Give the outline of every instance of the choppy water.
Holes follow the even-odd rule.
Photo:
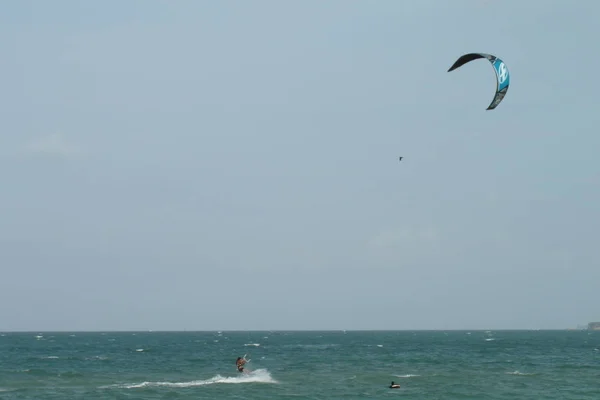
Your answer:
[[[413,399],[579,399],[600,400],[600,332],[584,331],[476,331],[470,332],[402,331],[398,332],[235,332],[37,333],[5,333],[0,335],[0,399],[7,399],[236,399],[383,399],[398,396]],[[235,358],[247,353],[250,361],[247,365],[249,373],[241,374],[235,370]],[[401,384],[401,389],[388,389],[391,380]]]

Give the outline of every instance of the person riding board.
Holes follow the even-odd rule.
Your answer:
[[[391,388],[400,388],[400,385],[399,384],[395,384],[395,383],[396,382],[392,381],[390,386],[388,387]]]
[[[236,366],[239,372],[244,372],[244,366],[246,362],[246,361],[244,358],[240,357],[238,357],[236,361]]]

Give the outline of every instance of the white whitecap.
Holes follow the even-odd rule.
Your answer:
[[[524,376],[529,376],[536,375],[533,373],[524,373],[517,370],[511,372],[507,372],[505,373],[509,375]]]

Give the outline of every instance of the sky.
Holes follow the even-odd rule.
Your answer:
[[[301,1],[104,0],[100,2],[21,0],[1,3],[0,26],[0,331],[103,330],[540,329],[562,329],[599,320],[600,251],[597,230],[600,225],[600,191],[598,71],[599,2],[558,0],[355,1],[351,0]],[[506,61],[512,83],[503,102],[494,111],[485,111],[495,92],[494,71],[486,60],[477,60],[450,73],[446,71],[460,55],[472,52],[492,53]]]

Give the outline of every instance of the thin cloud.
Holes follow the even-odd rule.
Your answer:
[[[419,227],[417,228],[402,228],[394,230],[389,230],[383,231],[373,237],[369,242],[369,247],[374,248],[394,248],[411,247],[417,244],[425,244],[434,242],[438,235],[437,230],[431,227]]]
[[[440,243],[439,241],[440,233],[436,228],[425,226],[419,226],[385,230],[380,232],[369,239],[367,243],[367,247],[370,254],[377,259],[386,263],[394,262],[405,263],[419,262],[433,257],[438,253]]]
[[[39,155],[45,155],[65,157],[70,157],[79,155],[82,153],[82,149],[78,146],[68,141],[63,134],[55,133],[45,136],[39,137],[27,143],[25,149],[28,154]]]

